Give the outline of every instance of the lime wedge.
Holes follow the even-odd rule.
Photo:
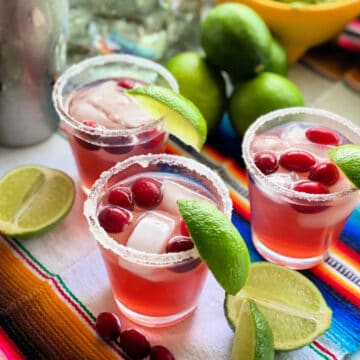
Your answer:
[[[360,145],[350,144],[346,144],[344,145],[338,146],[330,150],[328,153],[329,158],[335,163],[351,182],[360,190]]]
[[[235,328],[242,303],[245,299],[251,299],[255,301],[259,309],[264,315],[271,327],[274,339],[274,348],[277,350],[291,350],[299,348],[309,344],[328,329],[330,325],[332,316],[332,311],[327,305],[321,293],[311,281],[297,271],[288,269],[284,267],[266,262],[256,262],[251,265],[249,278],[245,286],[234,296],[227,294],[224,303],[225,314],[231,327]]]
[[[70,210],[74,201],[75,195],[75,186],[73,180],[66,174],[58,170],[40,166],[24,166],[13,169],[0,179],[0,232],[6,235],[21,238],[25,238],[43,233],[50,229],[60,222]]]
[[[274,359],[274,354],[273,337],[271,329],[266,319],[253,300],[244,299],[241,305],[237,322],[231,356],[231,360],[237,360],[241,359],[248,360],[270,360]]]
[[[165,117],[164,125],[167,131],[193,147],[200,151],[206,140],[207,134],[207,125],[205,120],[199,109],[188,99],[168,88],[157,86],[150,86],[146,87],[140,87],[125,91],[128,95],[132,97],[147,111],[155,118]]]
[[[178,200],[177,203],[181,214],[189,231],[191,237],[195,244],[200,256],[206,263],[216,279],[226,292],[232,294],[236,294],[244,285],[248,277],[250,265],[250,260],[248,250],[244,241],[235,227],[227,217],[215,206],[206,201],[192,200]]]

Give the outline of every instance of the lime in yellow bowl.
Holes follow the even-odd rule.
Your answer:
[[[332,2],[328,2],[317,4],[307,4],[304,2],[288,3],[270,0],[231,0],[247,5],[254,9],[264,20],[273,34],[280,39],[285,46],[290,64],[295,62],[310,48],[335,38],[342,30],[348,22],[360,14],[360,0],[339,0]],[[224,3],[230,0],[219,0],[218,3]]]

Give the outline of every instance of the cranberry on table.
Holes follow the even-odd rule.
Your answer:
[[[316,165],[312,168],[310,172],[308,177],[310,180],[317,181],[327,186],[330,186],[335,184],[338,180],[340,176],[340,173],[337,167],[334,163],[328,162],[324,162]]]
[[[264,152],[257,153],[254,158],[255,165],[256,165],[263,174],[268,175],[275,172],[278,169],[279,165],[279,161],[277,157],[273,152],[267,151],[262,151]]]
[[[153,346],[151,349],[150,356],[150,360],[175,360],[175,358],[173,354],[165,347],[161,345],[156,345],[158,346]]]
[[[150,353],[151,346],[149,342],[144,335],[134,329],[126,330],[120,333],[120,344],[122,348],[131,358],[136,359],[143,359],[147,357]]]
[[[315,165],[316,161],[312,154],[308,152],[299,150],[291,150],[284,153],[280,156],[280,165],[286,169],[291,171],[302,172],[307,172]]]
[[[190,237],[182,236],[175,236],[168,241],[166,248],[166,253],[175,252],[180,252],[192,249],[194,247],[194,243]]]
[[[136,204],[143,208],[154,208],[160,203],[162,196],[161,186],[159,182],[151,178],[145,177],[141,177],[143,178],[139,178],[133,183],[132,188]]]
[[[130,210],[133,209],[134,203],[133,195],[130,189],[123,187],[116,187],[112,189],[111,189],[108,196],[108,200],[109,204],[119,206]]]
[[[128,211],[117,206],[110,205],[105,207],[100,211],[98,215],[98,219],[100,224],[104,229],[106,231],[110,233],[118,233],[122,231],[125,225],[130,223],[131,216]]]
[[[116,314],[109,312],[102,312],[97,316],[96,321],[96,330],[100,337],[104,339],[105,340],[115,340],[120,336],[121,330],[121,325],[120,320]]]
[[[338,135],[334,132],[329,129],[321,128],[310,128],[306,130],[305,134],[308,139],[312,142],[319,144],[326,145],[339,145],[340,141],[340,139]]]

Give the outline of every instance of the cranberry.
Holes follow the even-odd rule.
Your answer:
[[[115,340],[120,336],[121,330],[121,325],[120,320],[116,314],[109,312],[102,312],[97,316],[96,321],[96,330],[100,337],[104,339],[105,340]]]
[[[305,172],[309,171],[316,162],[315,158],[308,152],[299,150],[291,150],[287,152],[282,154],[280,158],[280,165],[285,168],[291,171],[301,172]]]
[[[340,139],[338,135],[332,131],[328,129],[322,128],[310,128],[306,130],[305,134],[308,139],[312,142],[324,145],[339,145],[340,141]]]
[[[126,330],[120,333],[120,344],[122,348],[131,358],[136,359],[142,359],[146,357],[150,354],[150,349],[151,349],[149,341],[145,337],[144,335],[133,329],[129,330]]]
[[[82,124],[89,127],[93,128],[97,128],[98,126],[99,125],[95,122],[90,120],[84,120],[86,121],[82,121]]]
[[[112,205],[114,205],[125,208],[130,210],[133,209],[134,202],[133,195],[130,189],[122,187],[116,187],[111,190],[108,196],[108,202]]]
[[[102,209],[98,215],[98,219],[100,224],[107,232],[114,233],[118,233],[122,231],[125,225],[129,224],[131,218],[130,213],[126,210],[119,207],[110,205]]]
[[[157,129],[156,131],[152,130],[152,133],[153,131],[155,136],[154,136],[149,140],[144,142],[141,146],[145,149],[151,149],[155,148],[164,142],[166,134],[167,133],[163,132],[158,133]],[[150,134],[149,133],[146,137],[144,134],[140,137],[147,138],[148,138],[152,135]]]
[[[275,172],[278,168],[279,166],[279,162],[277,157],[273,152],[267,151],[262,151],[264,152],[257,153],[254,158],[255,165],[256,165],[263,174],[268,175]]]
[[[158,346],[153,346],[151,349],[150,356],[150,360],[175,360],[175,358],[173,354],[165,347],[160,345],[156,345]]]
[[[159,182],[153,179],[145,177],[136,179],[132,186],[132,190],[134,195],[135,201],[140,207],[147,208],[153,208],[160,203],[162,197],[161,186]]]
[[[100,146],[97,145],[90,142],[86,140],[82,139],[75,135],[74,137],[77,143],[83,147],[84,148],[90,151],[95,151],[100,149]],[[95,128],[99,127],[97,126],[99,125],[95,122],[90,120],[84,120],[86,121],[82,121],[82,124],[88,127]],[[93,139],[95,140],[96,139],[96,135],[91,136],[93,135],[86,134],[85,136],[90,140]]]
[[[293,190],[306,193],[313,194],[328,194],[329,192],[328,188],[319,182],[315,181],[305,180],[297,183],[293,188]],[[325,210],[328,206],[319,205],[307,204],[293,204],[292,207],[296,210],[303,213],[317,213]]]
[[[114,154],[124,154],[128,153],[133,150],[134,146],[135,146],[134,141],[135,137],[132,135],[124,135],[120,136],[114,136],[110,138],[107,139],[108,142],[110,146],[104,146],[104,150],[109,153]]]
[[[120,79],[117,83],[117,85],[121,87],[126,89],[130,89],[134,88],[135,84],[135,81],[131,79]]]
[[[310,172],[308,177],[310,180],[317,181],[327,186],[330,186],[335,184],[338,180],[340,176],[340,173],[337,167],[334,163],[328,162],[324,162],[316,165],[312,168]]]
[[[179,252],[188,250],[193,248],[194,244],[190,237],[180,236],[175,236],[169,240],[166,247],[166,251],[167,253],[172,252]]]
[[[180,231],[182,235],[186,236],[190,236],[188,229],[184,220],[182,219],[180,219]]]

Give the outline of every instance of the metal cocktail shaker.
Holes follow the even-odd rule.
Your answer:
[[[58,128],[58,118],[52,105],[51,96],[54,79],[61,71],[66,61],[66,38],[68,15],[68,5],[67,0],[0,0],[0,146],[24,146],[40,142],[52,134]]]

